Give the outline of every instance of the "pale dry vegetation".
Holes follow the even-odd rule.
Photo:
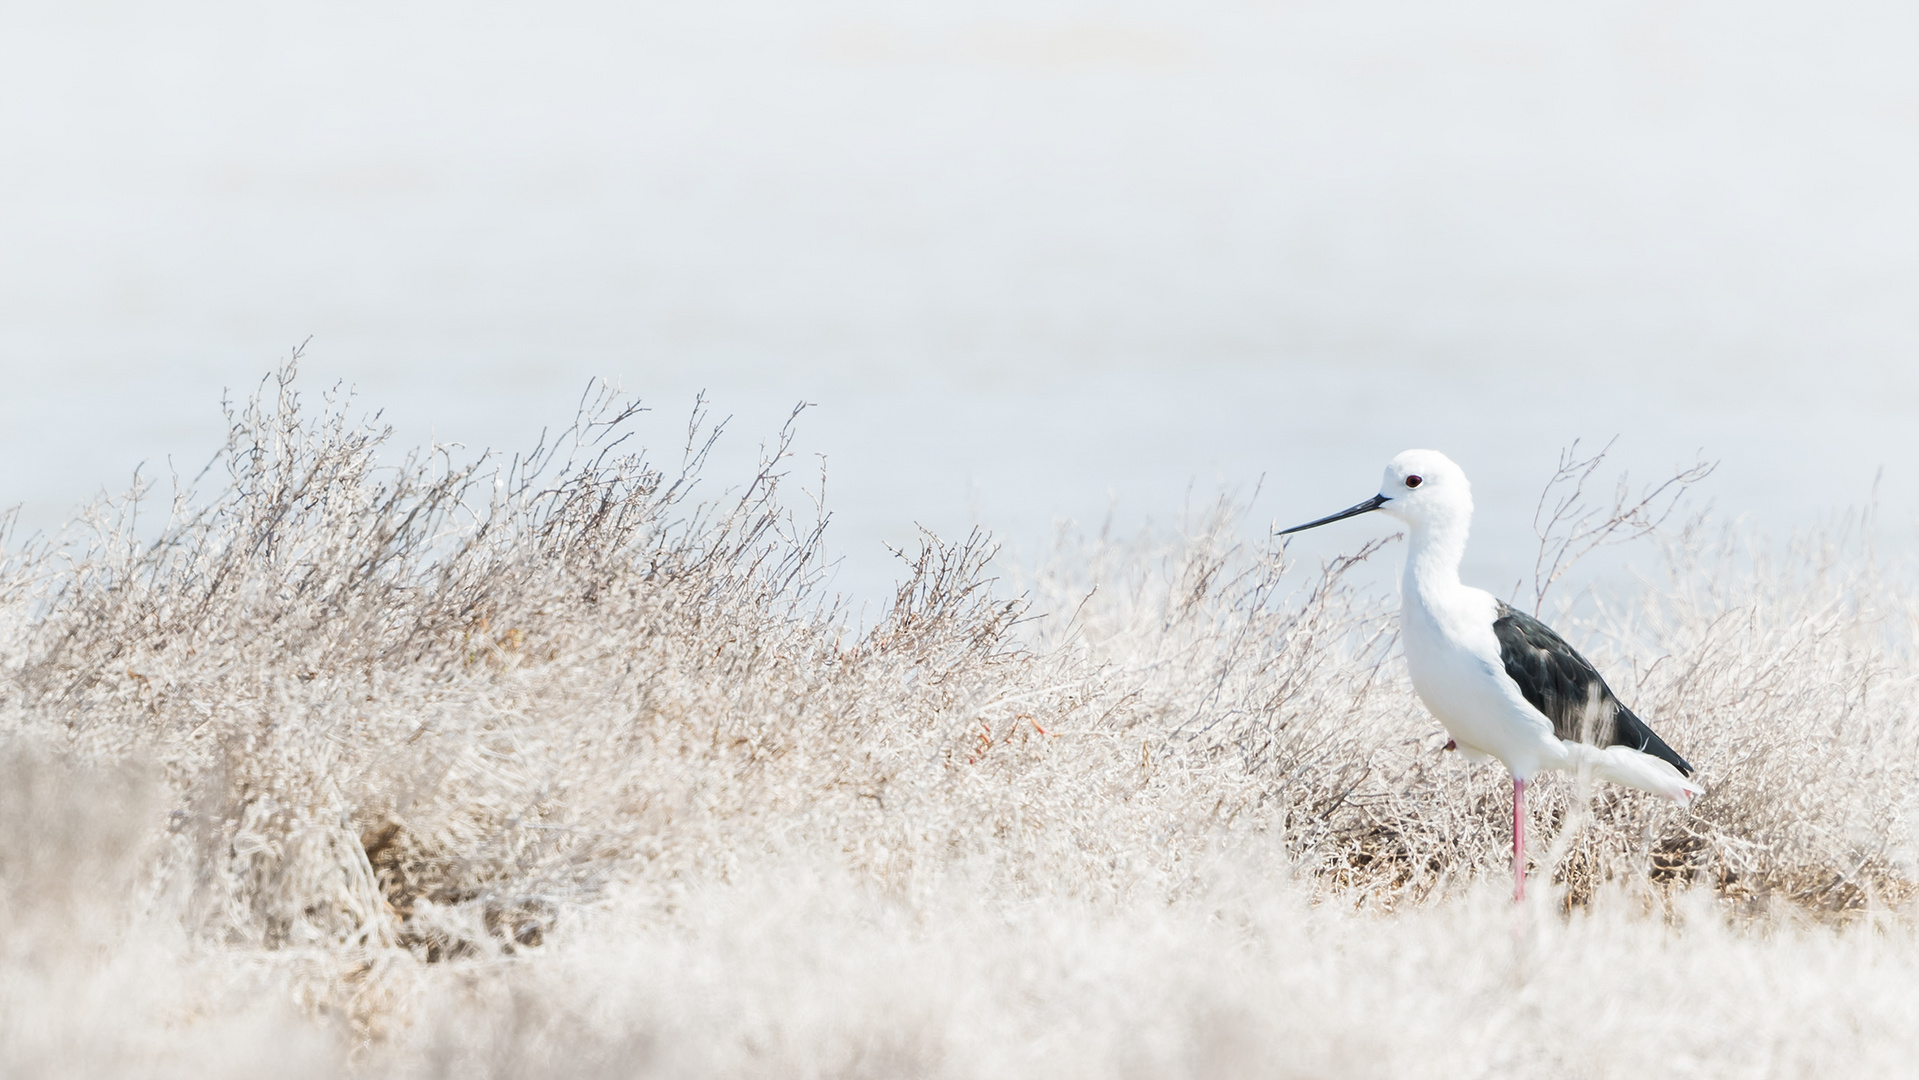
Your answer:
[[[1538,904],[1513,912],[1504,895],[1505,775],[1449,756],[1394,657],[1393,597],[1349,584],[1350,561],[1313,569],[1240,541],[1225,511],[1174,538],[1066,541],[1022,600],[988,577],[989,543],[926,537],[889,609],[863,630],[823,596],[822,515],[793,513],[784,435],[768,447],[760,474],[723,495],[698,478],[713,431],[698,414],[665,466],[634,449],[635,410],[595,396],[574,428],[521,459],[464,461],[440,451],[381,465],[381,435],[334,398],[303,408],[287,370],[234,415],[229,446],[210,472],[172,497],[102,503],[73,535],[7,548],[0,713],[0,1070],[10,1075],[797,1076],[1897,1075],[1919,1051],[1919,944],[1909,912],[1919,791],[1912,593],[1883,578],[1860,542],[1810,541],[1775,559],[1693,529],[1666,536],[1670,577],[1567,627],[1631,702],[1698,765],[1710,791],[1691,812],[1565,777],[1538,785]],[[1387,541],[1353,559],[1394,557]]]

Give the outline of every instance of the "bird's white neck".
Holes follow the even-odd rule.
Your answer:
[[[1460,587],[1459,567],[1463,558],[1470,522],[1469,513],[1435,520],[1409,523],[1409,543],[1402,581],[1403,596],[1426,601]]]

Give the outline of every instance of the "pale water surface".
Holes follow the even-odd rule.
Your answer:
[[[348,379],[411,440],[519,448],[568,416],[587,378],[604,377],[655,403],[655,444],[671,448],[695,392],[703,387],[737,434],[719,472],[734,477],[795,400],[817,402],[801,426],[804,455],[825,454],[841,588],[877,597],[916,522],[950,535],[979,522],[1030,554],[1061,518],[1172,521],[1195,490],[1260,491],[1256,527],[1320,516],[1371,494],[1384,459],[1407,445],[1446,449],[1475,477],[1481,513],[1469,577],[1503,588],[1530,569],[1532,502],[1563,444],[1622,435],[1618,460],[1647,477],[1701,454],[1724,462],[1702,495],[1780,535],[1880,494],[1884,547],[1913,550],[1919,364],[1919,9],[1892,3],[815,3],[185,3],[155,6],[97,1],[0,10],[0,495],[42,528],[143,461],[199,464],[219,441],[221,388],[242,391],[304,338],[313,386]],[[1302,537],[1298,551],[1333,553],[1384,527],[1358,523]]]

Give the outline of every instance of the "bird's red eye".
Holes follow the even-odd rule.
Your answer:
[[[1423,478],[1418,475],[1410,475],[1405,480],[1405,484],[1409,489],[1419,487],[1423,482]]]

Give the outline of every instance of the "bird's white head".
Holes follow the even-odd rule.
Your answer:
[[[1473,507],[1470,485],[1462,469],[1443,453],[1431,450],[1414,449],[1401,452],[1385,467],[1380,494],[1387,500],[1378,507],[1382,512],[1414,526],[1469,523]]]
[[[1473,509],[1470,487],[1462,468],[1438,451],[1414,449],[1396,455],[1385,469],[1379,495],[1339,513],[1283,531],[1282,535],[1301,531],[1378,509],[1419,530],[1425,528],[1457,530],[1462,538]]]

